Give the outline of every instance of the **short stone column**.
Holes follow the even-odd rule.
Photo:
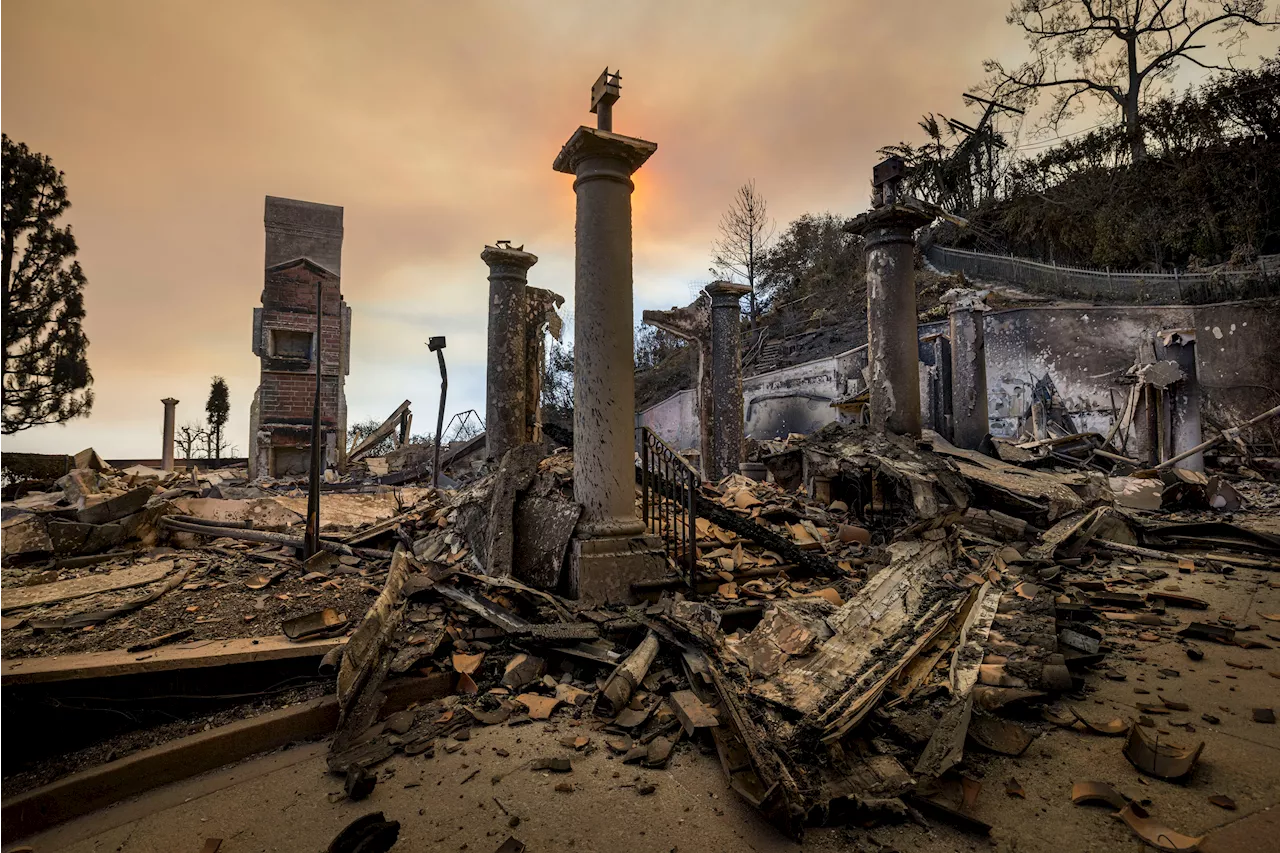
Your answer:
[[[866,259],[870,425],[873,429],[920,437],[921,427],[918,334],[914,272],[914,231],[932,221],[933,217],[919,208],[901,202],[900,183],[904,166],[896,157],[876,166],[877,206],[851,221],[844,230],[863,236]]]
[[[161,402],[165,405],[164,414],[161,465],[162,469],[168,471],[174,470],[174,446],[176,415],[176,407],[179,400],[172,398],[164,398]]]
[[[738,472],[741,465],[744,424],[741,351],[741,297],[750,292],[750,287],[718,280],[707,286],[706,291],[711,297],[711,386],[712,408],[711,447],[704,450],[705,468],[708,478],[713,482]]]
[[[952,400],[952,443],[963,449],[976,450],[989,433],[985,348],[984,315],[987,309],[982,291],[956,289],[947,292],[941,300],[949,306],[950,320]]]
[[[486,456],[500,460],[508,450],[527,442],[526,417],[526,335],[527,313],[526,296],[527,272],[538,260],[534,254],[511,248],[505,241],[498,241],[498,246],[486,246],[480,258],[489,266],[488,336],[486,398]]]
[[[565,144],[553,164],[555,171],[575,175],[576,211],[574,361],[574,496],[584,509],[575,532],[568,587],[570,595],[595,602],[631,599],[630,583],[665,570],[665,555],[660,544],[644,534],[645,528],[636,511],[635,460],[633,290],[631,197],[634,187],[631,177],[657,149],[654,143],[582,125]]]

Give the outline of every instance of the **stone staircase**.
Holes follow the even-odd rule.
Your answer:
[[[778,340],[766,341],[750,366],[753,373],[765,373],[777,369],[780,365],[783,354],[782,342]]]

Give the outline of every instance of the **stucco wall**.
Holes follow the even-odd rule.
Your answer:
[[[647,426],[678,450],[693,449],[700,449],[700,444],[696,405],[696,392],[692,390],[683,390],[661,402],[637,414],[637,426]]]
[[[1202,413],[1207,425],[1228,426],[1242,422],[1280,402],[1280,300],[1261,301],[1200,306],[1195,309],[1197,368],[1203,395]]]
[[[790,433],[809,433],[835,420],[835,411],[829,404],[844,393],[844,380],[839,355],[745,378],[743,383],[745,436],[752,438],[782,437]]]
[[[1113,307],[1090,306],[1073,308],[1041,307],[989,312],[985,321],[988,397],[990,428],[994,435],[1013,435],[1029,403],[1031,388],[1037,378],[1049,375],[1079,429],[1104,433],[1112,426],[1112,404],[1123,410],[1127,393],[1115,381],[1133,362],[1140,342],[1150,342],[1159,330],[1192,327],[1192,309],[1181,306],[1135,306]]]

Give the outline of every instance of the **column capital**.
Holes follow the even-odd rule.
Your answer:
[[[720,307],[728,305],[738,306],[740,298],[751,291],[750,286],[726,281],[715,281],[705,287],[705,291],[712,297],[713,306]]]
[[[631,175],[638,170],[657,149],[657,144],[641,139],[585,126],[580,126],[562,147],[553,164],[554,171],[576,175],[579,165],[585,160],[595,158],[610,158],[622,161]]]
[[[514,249],[508,246],[490,246],[486,245],[481,255],[481,259],[490,267],[491,275],[502,275],[523,278],[528,269],[537,263],[539,257],[520,248]]]
[[[178,399],[170,398],[165,398],[160,401],[168,407],[172,407],[177,405],[180,401]]]
[[[842,229],[847,233],[863,236],[867,247],[883,243],[912,241],[912,235],[915,230],[933,221],[934,216],[914,206],[895,203],[878,207],[859,215],[848,222]]]

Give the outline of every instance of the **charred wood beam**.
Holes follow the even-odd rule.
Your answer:
[[[202,520],[198,521],[187,517],[164,516],[160,520],[160,526],[176,531],[214,537],[229,538],[241,541],[266,543],[298,548],[304,548],[304,538],[265,531],[247,530],[230,527],[213,526]],[[353,548],[342,543],[321,539],[317,541],[319,549],[346,556],[355,556],[371,559],[391,559],[392,552],[378,549],[360,548]]]
[[[362,440],[355,444],[348,453],[348,462],[354,462],[366,456],[379,442],[395,433],[402,423],[406,414],[409,410],[411,402],[406,400],[379,426],[371,433]]]

